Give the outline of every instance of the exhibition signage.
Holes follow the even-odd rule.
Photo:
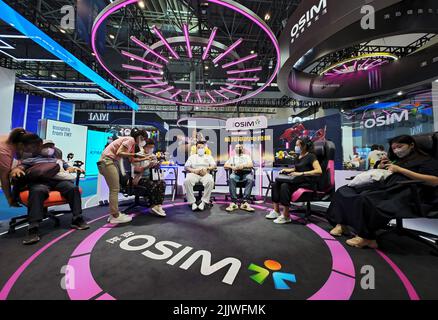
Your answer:
[[[226,130],[230,131],[251,130],[262,129],[266,129],[268,126],[268,121],[266,117],[264,116],[255,116],[257,117],[236,118],[232,118],[227,120],[226,125]]]

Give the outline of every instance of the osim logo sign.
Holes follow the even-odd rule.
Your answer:
[[[312,20],[319,16],[320,12],[324,13],[327,8],[327,0],[320,0],[318,4],[319,5],[315,5],[304,14],[302,16],[298,22],[292,27],[291,32],[291,42],[294,42],[295,38],[299,35],[300,32],[303,33],[306,27],[310,26]]]
[[[157,242],[155,237],[148,235],[136,235],[122,241],[120,244],[120,248],[129,251],[142,251],[141,254],[146,257],[153,260],[167,260],[166,264],[174,266],[178,264],[181,269],[187,270],[199,259],[201,259],[201,266],[200,273],[205,276],[208,276],[224,268],[229,268],[221,282],[232,285],[241,267],[241,261],[236,258],[228,257],[212,264],[212,256],[210,252],[206,250],[199,250],[192,252],[193,248],[188,246],[184,247],[175,254],[174,253],[174,249],[179,249],[184,246],[174,241],[161,241]],[[133,241],[142,242],[138,245],[133,245]]]
[[[361,129],[370,129],[376,127],[380,127],[388,125],[391,125],[395,123],[399,123],[403,121],[408,121],[409,119],[409,111],[407,110],[402,111],[404,112],[398,113],[394,113],[381,116],[361,121],[360,126]]]

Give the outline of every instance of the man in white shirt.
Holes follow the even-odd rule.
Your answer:
[[[212,156],[205,154],[205,141],[198,141],[196,146],[197,150],[197,153],[189,157],[185,165],[185,169],[188,173],[184,184],[188,202],[191,206],[193,211],[198,209],[202,211],[205,209],[205,205],[210,203],[211,194],[214,187],[214,179],[210,172],[216,168],[216,163]],[[203,196],[200,203],[197,205],[193,188],[198,181],[202,183],[204,187]]]
[[[255,208],[252,208],[248,202],[250,200],[251,196],[252,189],[254,185],[254,178],[252,174],[253,163],[251,157],[243,152],[243,145],[239,144],[235,146],[235,155],[228,160],[224,165],[224,169],[228,170],[232,170],[229,180],[230,193],[232,201],[230,205],[226,209],[226,211],[231,212],[238,209],[237,200],[237,182],[245,182],[245,188],[243,202],[240,207],[241,209],[249,212],[253,212]]]

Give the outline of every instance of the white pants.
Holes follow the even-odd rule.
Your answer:
[[[195,203],[196,201],[193,188],[196,183],[200,182],[203,184],[204,188],[203,196],[201,200],[206,203],[209,203],[211,194],[214,187],[214,180],[212,174],[207,174],[202,177],[193,173],[188,173],[184,183],[188,203],[191,204]]]

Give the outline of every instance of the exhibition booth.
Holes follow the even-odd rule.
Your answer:
[[[438,203],[429,193],[437,196],[438,116],[438,3],[433,0],[362,0],[240,1],[236,0],[174,1],[149,0],[81,1],[70,7],[57,0],[44,0],[36,6],[0,0],[0,93],[3,103],[0,119],[0,168],[10,159],[11,165],[1,171],[0,214],[0,300],[435,300],[438,262]],[[42,162],[59,163],[58,171],[47,180],[28,180],[20,186],[15,170],[32,179],[28,170]],[[66,174],[80,204],[72,220],[72,194],[58,190],[53,181],[59,172]],[[35,184],[47,186],[47,196],[40,201],[31,194]],[[420,158],[406,161],[395,151],[404,148]],[[31,221],[33,203],[41,204],[41,219]],[[57,155],[42,156],[46,144],[56,147]],[[21,139],[13,145],[11,131],[22,128]],[[380,228],[362,234],[358,224]],[[33,227],[39,232],[28,246]],[[387,186],[394,175],[404,178]],[[416,160],[432,165],[423,170]],[[183,309],[173,311],[173,316],[185,314]],[[39,148],[29,151],[35,139]]]

